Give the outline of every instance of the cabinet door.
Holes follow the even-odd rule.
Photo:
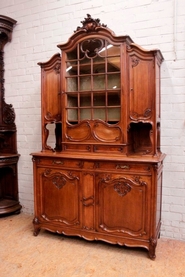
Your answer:
[[[60,78],[60,69],[61,59],[59,54],[55,54],[48,62],[38,64],[41,66],[41,73],[42,77],[41,81],[42,87],[41,85],[42,93],[41,103],[42,107],[42,150],[49,149],[55,148],[48,145],[47,142],[49,135],[54,136],[55,136],[50,125],[61,121],[61,107]],[[59,126],[56,123],[56,128],[57,136],[59,136],[60,138],[60,132],[58,135],[58,130],[57,130]],[[56,138],[59,139],[58,137]],[[56,147],[57,149],[57,144]]]
[[[130,119],[135,121],[140,120],[146,120],[151,119],[154,114],[154,107],[153,109],[154,101],[155,80],[154,67],[154,60],[153,56],[142,56],[135,54],[131,53],[129,57],[129,86],[130,102],[129,113]]]
[[[97,184],[98,198],[99,196],[98,204],[96,212],[97,213],[98,223],[97,228],[99,232],[104,232],[109,234],[116,233],[119,235],[123,234],[126,236],[147,238],[149,235],[149,226],[150,196],[151,186],[150,184],[151,180],[151,176],[144,176],[140,177],[135,175],[129,175],[109,174],[111,175],[99,174],[96,180]]]
[[[37,180],[35,192],[35,196],[37,205],[36,210],[36,216],[39,217],[40,221],[44,221],[48,222],[59,223],[62,225],[78,228],[80,227],[80,208],[79,204],[80,186],[80,176],[79,172],[72,172],[52,169],[39,168],[37,171]]]

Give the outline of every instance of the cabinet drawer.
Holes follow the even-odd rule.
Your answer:
[[[144,173],[151,172],[151,166],[143,164],[130,163],[122,161],[121,162],[117,161],[119,162],[113,161],[115,162],[99,162],[98,164],[98,168],[104,170],[113,170],[117,172],[142,172]]]
[[[66,168],[79,168],[80,166],[80,161],[75,159],[76,160],[71,159],[61,158],[55,158],[51,157],[53,158],[41,158],[37,159],[37,165],[44,166]]]

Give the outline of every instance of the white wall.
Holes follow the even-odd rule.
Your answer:
[[[167,154],[164,166],[162,227],[162,236],[185,240],[185,0],[179,0],[94,0],[89,1],[81,0],[1,0],[0,7],[0,14],[11,17],[17,21],[13,34],[12,42],[5,45],[5,92],[6,102],[13,104],[16,114],[16,122],[18,133],[18,150],[21,156],[19,162],[19,185],[20,199],[24,213],[33,213],[33,182],[32,163],[30,153],[41,150],[40,95],[40,68],[37,63],[46,61],[54,54],[60,52],[56,45],[67,41],[68,37],[72,35],[77,26],[81,26],[81,22],[88,12],[94,18],[98,18],[118,35],[128,35],[138,44],[147,49],[159,48],[163,54],[165,60],[162,65],[161,71],[162,79],[162,151]]]

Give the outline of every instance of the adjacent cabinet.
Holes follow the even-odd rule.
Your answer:
[[[6,43],[11,41],[13,26],[17,23],[14,19],[1,15],[0,16],[0,216],[3,215],[13,213],[19,213],[21,208],[18,197],[18,172],[17,167],[19,156],[17,149],[17,132],[15,122],[15,113],[12,105],[5,102],[4,73],[4,47]]]
[[[159,50],[145,50],[133,42],[129,36],[116,36],[105,24],[101,24],[99,19],[94,19],[89,15],[81,22],[83,27],[78,27],[67,43],[57,45],[62,52],[54,55],[49,61],[39,63],[41,68],[42,120],[42,152],[32,153],[33,158],[35,213],[33,222],[34,228],[34,235],[38,235],[40,229],[44,229],[61,234],[79,236],[88,240],[100,240],[114,244],[135,247],[143,247],[147,249],[151,259],[155,259],[155,252],[158,238],[160,234],[161,218],[162,178],[164,154],[160,151],[160,66],[163,60],[163,56]]]

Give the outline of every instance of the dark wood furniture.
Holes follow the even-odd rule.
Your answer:
[[[15,113],[12,105],[5,102],[4,87],[4,47],[7,42],[11,41],[13,27],[16,22],[15,20],[5,16],[0,15],[0,215],[3,215],[13,213],[19,213],[21,208],[18,198],[18,183],[17,166],[19,155],[17,151],[16,126],[14,122],[15,118]]]
[[[90,240],[100,240],[114,244],[136,247],[143,247],[147,249],[151,259],[155,259],[155,250],[160,232],[161,220],[162,177],[164,155],[160,149],[160,67],[163,57],[159,50],[145,50],[135,44],[129,36],[117,36],[97,19],[87,15],[82,24],[69,39],[67,43],[57,45],[62,51],[62,55],[56,54],[47,62],[39,64],[41,68],[42,98],[42,151],[33,154],[35,214],[33,222],[35,236],[43,229],[71,236],[75,235]]]

